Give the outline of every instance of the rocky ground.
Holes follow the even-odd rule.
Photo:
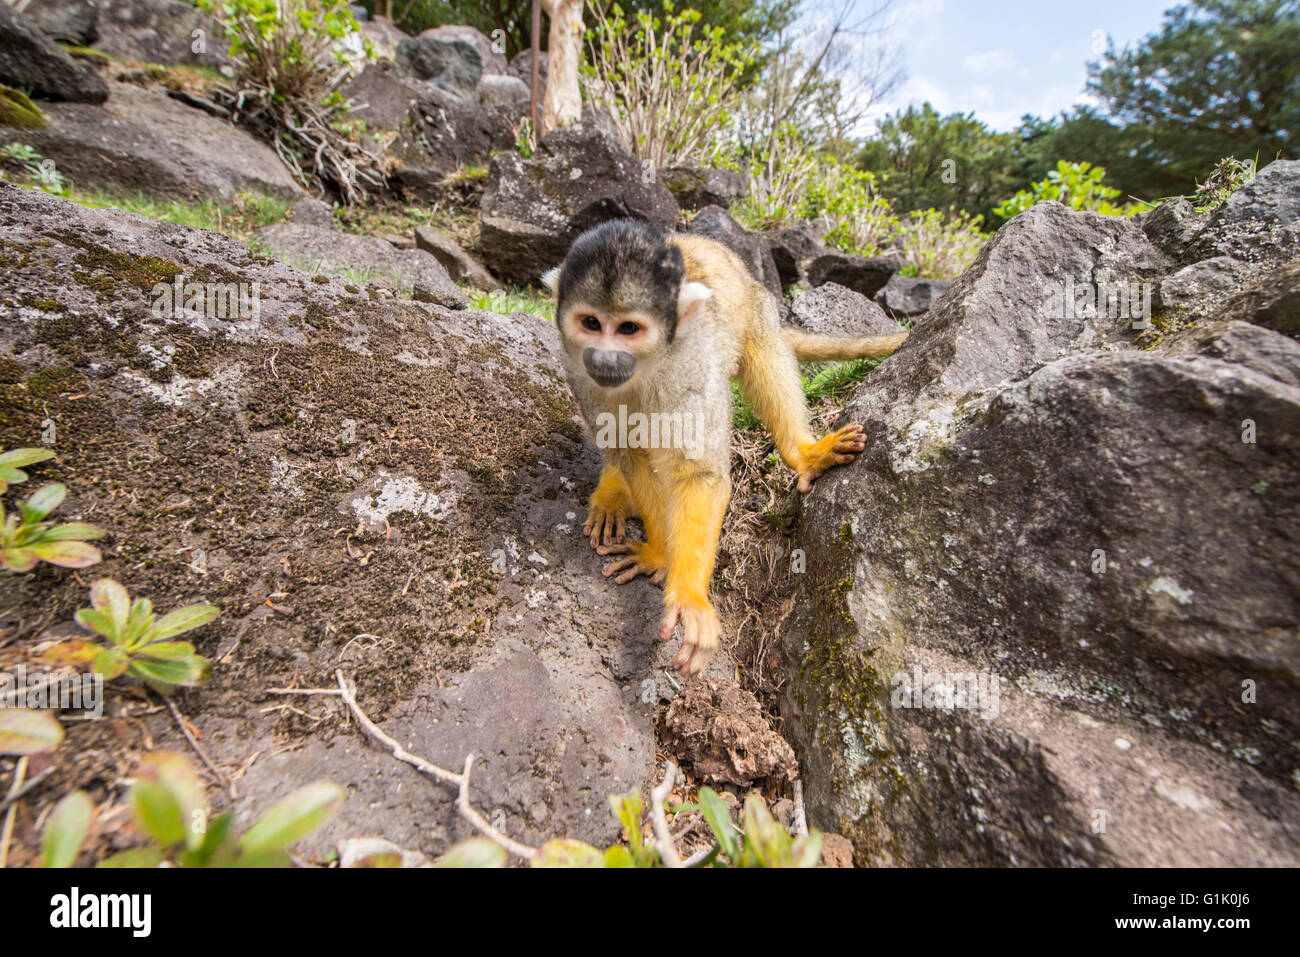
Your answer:
[[[132,841],[120,798],[143,750],[193,750],[180,721],[208,758],[211,801],[247,820],[298,785],[327,777],[348,788],[343,810],[299,849],[304,860],[327,861],[341,839],[374,835],[428,856],[471,834],[450,792],[375,746],[334,698],[279,693],[356,682],[359,705],[406,749],[448,768],[474,753],[473,802],[505,833],[532,844],[563,835],[603,846],[619,838],[606,796],[656,782],[666,756],[684,764],[683,800],[705,782],[739,795],[757,786],[788,824],[799,779],[812,825],[853,843],[828,842],[824,861],[861,864],[1296,864],[1300,859],[1297,429],[1300,407],[1300,163],[1274,162],[1209,215],[1180,199],[1128,220],[1041,204],[1006,224],[956,282],[902,276],[897,256],[858,257],[824,247],[815,224],[749,232],[726,211],[744,185],[725,171],[676,169],[651,178],[597,117],[516,151],[526,60],[504,61],[476,31],[451,26],[408,38],[381,19],[366,25],[383,57],[349,85],[371,134],[391,138],[392,178],[368,208],[339,215],[293,180],[269,146],[228,120],[209,94],[225,58],[189,51],[190,21],[169,16],[167,0],[112,0],[87,24],[84,4],[49,4],[39,29],[0,3],[0,81],[33,90],[46,120],[41,130],[0,126],[0,143],[29,145],[77,186],[165,201],[273,210],[266,222],[193,228],[0,183],[0,449],[47,444],[58,456],[31,472],[70,487],[60,515],[104,527],[103,563],[74,573],[47,565],[0,578],[0,668],[37,667],[43,650],[73,633],[91,581],[107,574],[164,610],[202,600],[223,610],[194,640],[214,665],[210,683],[175,695],[176,715],[132,681],[112,682],[103,719],[66,722],[67,743],[32,760],[9,859],[30,863],[44,815],[63,793],[84,787],[102,809],[93,856]],[[554,332],[530,286],[585,227],[624,215],[725,241],[782,301],[786,322],[826,334],[877,334],[910,324],[911,338],[848,396],[819,403],[818,422],[862,422],[868,451],[799,500],[761,431],[739,430],[715,593],[728,637],[704,678],[683,689],[666,666],[675,648],[654,641],[662,594],[644,580],[615,588],[578,532],[600,463],[561,377]],[[159,314],[156,283],[257,284],[255,315]],[[1147,321],[1106,314],[1114,284],[1150,297]],[[114,59],[58,48],[42,32],[111,53]],[[980,694],[953,703],[947,690],[968,675]]]

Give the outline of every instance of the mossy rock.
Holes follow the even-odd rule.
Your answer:
[[[25,130],[46,129],[46,122],[43,112],[25,94],[18,90],[5,86],[0,86],[0,126]]]

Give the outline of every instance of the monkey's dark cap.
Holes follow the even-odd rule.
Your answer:
[[[677,316],[677,300],[685,269],[680,250],[666,243],[664,235],[645,222],[629,219],[607,221],[584,232],[573,243],[562,265],[557,292],[557,315],[562,315],[567,305],[579,301],[614,313],[636,308],[651,312],[663,319],[669,343],[674,338]]]

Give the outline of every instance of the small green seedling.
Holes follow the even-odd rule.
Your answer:
[[[97,865],[104,868],[154,867],[166,861],[175,866],[201,868],[230,867],[276,867],[290,864],[289,848],[312,832],[337,811],[346,795],[341,786],[326,780],[306,785],[275,804],[241,836],[233,829],[233,810],[209,819],[199,775],[190,759],[174,752],[156,751],[147,756],[128,793],[128,803],[137,826],[149,837],[150,843],[115,854]],[[93,820],[93,804],[84,791],[67,795],[52,812],[43,834],[43,861],[47,867],[70,867],[79,855]]]
[[[28,476],[21,468],[52,458],[54,454],[53,450],[37,448],[22,448],[0,453],[0,493],[6,492],[10,484],[16,484],[26,481]]]
[[[72,523],[60,525],[44,520],[63,500],[67,492],[66,486],[53,482],[35,491],[26,502],[19,502],[19,513],[6,516],[4,508],[0,503],[0,564],[11,571],[28,572],[40,561],[68,568],[81,568],[98,563],[101,559],[101,553],[85,541],[102,537],[105,530],[83,523]]]
[[[177,686],[195,686],[208,679],[211,667],[189,642],[172,640],[178,635],[209,623],[221,613],[214,605],[192,605],[178,609],[156,620],[150,599],[139,599],[132,603],[126,589],[113,579],[104,578],[95,582],[90,589],[91,608],[79,609],[74,618],[85,628],[108,640],[108,647],[93,641],[69,641],[61,643],[45,653],[44,658],[54,664],[82,664],[87,662],[108,681],[126,672],[144,681],[162,694],[168,694]]]

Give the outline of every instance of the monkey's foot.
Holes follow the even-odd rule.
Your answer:
[[[861,425],[848,425],[825,436],[801,449],[801,465],[798,469],[798,490],[802,493],[810,492],[813,482],[831,467],[850,463],[866,447],[866,438]]]
[[[661,584],[666,576],[666,563],[660,550],[646,543],[633,542],[597,546],[598,555],[623,555],[627,556],[603,568],[602,573],[606,578],[617,574],[616,583],[623,584],[631,581],[639,575],[649,575],[653,584]]]
[[[606,504],[593,501],[589,509],[589,513],[583,527],[583,536],[589,536],[591,548],[598,549],[603,545],[621,544],[625,541],[626,521],[630,517],[627,508],[620,504]]]
[[[660,631],[660,640],[670,640],[679,617],[683,624],[684,632],[681,646],[671,663],[684,677],[689,678],[702,673],[718,646],[720,626],[715,609],[709,604],[697,607],[685,607],[669,603]]]

